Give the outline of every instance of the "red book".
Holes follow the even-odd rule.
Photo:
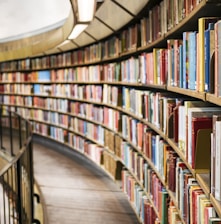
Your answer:
[[[179,72],[180,65],[179,46],[182,45],[182,40],[175,39],[174,42],[174,86],[178,87],[179,85],[179,76],[180,70]]]
[[[154,82],[154,73],[153,69],[154,71],[153,60],[153,53],[151,52],[152,53],[147,53],[146,56],[146,75],[147,73],[146,82],[148,84],[153,84]]]
[[[149,95],[147,94],[143,94],[142,98],[143,96],[143,118],[146,120],[148,120],[148,116],[149,106]]]
[[[202,189],[195,189],[197,190],[193,190],[192,193],[192,219],[193,223],[192,221],[193,224],[197,224],[197,215],[198,215],[197,213],[199,212],[199,208],[197,206],[197,198],[200,194],[204,194],[203,193]]]
[[[195,161],[196,151],[197,135],[199,130],[202,129],[211,129],[212,131],[212,117],[193,117],[192,120],[192,167],[194,170],[195,166]]]
[[[185,173],[184,176],[184,205],[183,218],[186,224],[187,223],[189,216],[189,202],[188,197],[189,199],[188,186],[188,181],[190,178],[194,178],[193,177],[191,173]]]
[[[166,67],[167,63],[166,59],[167,53],[167,49],[160,49],[160,83],[158,84],[163,85],[165,85],[167,80],[167,65]]]
[[[143,139],[143,123],[139,123],[141,122],[137,123],[137,145],[139,149],[142,149]]]
[[[177,155],[174,151],[170,151],[169,153],[168,166],[169,166],[168,169],[169,169],[168,176],[168,186],[169,190],[172,190],[170,191],[175,192],[176,190],[176,165]]]

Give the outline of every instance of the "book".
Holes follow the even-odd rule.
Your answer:
[[[199,211],[200,211],[199,200],[201,197],[205,197],[205,195],[202,189],[195,189],[197,190],[193,190],[192,193],[192,218],[193,222],[191,223],[198,223]]]
[[[208,27],[209,28],[205,30],[205,43],[204,41],[205,49],[205,92],[212,92],[212,87],[210,86],[214,84],[210,82],[212,81],[211,80],[215,78],[211,77],[211,76],[215,75],[211,73],[211,63],[212,55],[214,54],[215,48],[215,38],[214,23],[209,23]]]
[[[217,107],[191,107],[193,108],[188,108],[187,115],[187,124],[186,128],[187,132],[186,140],[187,144],[187,160],[189,164],[195,167],[195,164],[193,164],[192,156],[192,152],[193,154],[196,153],[192,151],[192,127],[192,118],[195,117],[211,117],[212,119],[213,114],[220,114],[221,112],[221,108]],[[210,128],[211,130],[212,128],[212,120],[211,118]],[[209,128],[207,125],[206,128]],[[201,127],[202,128],[203,128],[202,124]]]
[[[184,202],[185,196],[184,198],[185,192],[185,176],[190,175],[191,175],[189,170],[187,168],[185,164],[181,161],[178,161],[176,167],[176,182],[177,180],[176,189],[176,199],[178,203],[178,206],[180,210],[182,217],[184,214],[184,208],[185,204]]]
[[[181,131],[179,131],[181,127],[180,126],[181,123],[178,121],[183,119],[182,114],[179,114],[179,112],[183,110],[178,108],[183,105],[183,104],[186,99],[184,98],[179,99],[179,97],[176,101],[176,104],[173,110],[173,139],[175,143],[178,143],[179,141],[179,132]]]
[[[174,50],[175,52],[174,48],[174,44],[175,40],[174,39],[171,39],[167,40],[167,53],[168,57],[167,55],[168,61],[167,60],[168,64],[168,78],[167,85],[170,86],[174,86]]]
[[[216,217],[213,217],[209,218],[209,224],[221,224],[221,218]]]
[[[203,202],[205,201],[207,202],[209,201],[210,203],[209,198],[208,199],[202,189],[201,190],[202,192],[199,191],[196,195],[195,200],[196,201],[195,208],[194,207],[195,211],[194,223],[205,223],[204,220],[204,206]]]
[[[184,209],[183,218],[185,222],[185,223],[189,223],[190,221],[190,191],[189,193],[190,187],[197,185],[195,186],[198,186],[198,184],[195,178],[193,178],[192,174],[185,174],[184,177],[184,188],[185,186],[184,193]]]
[[[221,154],[220,149],[221,143],[221,139],[220,135],[221,131],[221,121],[216,121],[215,124],[215,129],[217,134],[215,138],[215,198],[219,201],[221,201],[221,179],[220,175],[221,165]]]
[[[192,100],[185,100],[182,106],[181,104],[178,109],[179,118],[178,119],[179,123],[178,132],[178,145],[180,150],[187,159],[187,157],[187,136],[187,122],[188,108],[196,107],[200,107],[212,105],[210,104],[202,101]]]
[[[198,206],[199,210],[198,215],[198,223],[205,223],[207,222],[206,218],[207,219],[210,217],[206,217],[206,208],[210,207],[211,209],[212,207],[212,205],[210,199],[208,198],[204,195],[205,196],[200,197],[198,201]]]
[[[189,55],[188,50],[189,52],[189,47],[188,38],[189,32],[183,32],[183,70],[182,75],[183,73],[183,79],[182,77],[183,83],[182,88],[188,89],[186,88],[188,88],[189,72]]]
[[[151,52],[149,53],[147,53],[146,56],[146,83],[149,84],[154,84],[154,60],[153,53]]]
[[[161,207],[159,213],[159,217],[161,221],[160,223],[163,224],[167,224],[168,222],[168,203],[167,205],[168,197],[168,193],[163,187],[162,191],[159,192],[160,198],[161,198],[161,202],[160,207]]]
[[[183,77],[184,79],[183,74],[183,45],[182,43],[179,47],[179,58],[180,56],[179,61],[179,85],[177,85],[181,88],[183,88],[183,81],[184,83]]]
[[[200,192],[202,191],[199,185],[194,183],[195,184],[190,184],[189,187],[189,191],[188,189],[189,195],[188,194],[189,200],[189,220],[190,222],[188,223],[195,223],[193,222],[195,217],[194,218],[195,212],[195,207],[194,194],[196,191],[200,191]]]
[[[45,82],[50,82],[51,81],[50,76],[50,70],[44,70],[42,71],[38,71],[37,74],[37,80],[34,81]]]
[[[158,85],[160,85],[160,64],[157,62],[161,61],[159,59],[160,49],[158,48],[154,48],[153,51],[153,63],[154,67],[153,72],[154,75],[153,84]]]
[[[213,129],[211,135],[211,193],[214,197],[215,195],[215,188],[216,172],[216,168],[217,164],[216,163],[216,159],[219,159],[216,156],[216,152],[217,148],[216,147],[218,146],[218,142],[217,137],[219,138],[219,134],[216,129],[218,124],[216,124],[217,121],[221,121],[221,116],[219,115],[213,115]]]
[[[176,152],[172,151],[169,151],[169,155],[167,167],[168,169],[167,175],[168,185],[169,190],[171,190],[173,192],[177,191],[176,190],[176,162],[178,156],[177,156]]]
[[[189,32],[188,37],[188,41],[189,47],[188,52],[189,64],[188,85],[188,89],[195,90],[196,90],[196,47],[197,43],[196,42],[196,31],[192,31],[194,32]]]
[[[214,23],[218,21],[220,19],[216,17],[203,17],[198,19],[198,24],[199,42],[198,40],[199,48],[199,53],[198,51],[199,57],[199,80],[196,81],[199,82],[199,91],[201,92],[205,91],[205,42],[204,44],[205,38],[205,30],[207,30],[209,25],[209,23]]]
[[[215,28],[214,26],[215,32],[215,43],[214,60],[214,85],[215,83],[214,90],[214,94],[217,96],[221,96],[221,74],[220,76],[221,70],[220,62],[221,60],[220,51],[221,37],[220,33],[221,27],[221,21],[219,21],[215,23]]]

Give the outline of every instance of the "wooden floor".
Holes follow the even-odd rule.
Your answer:
[[[34,141],[33,147],[34,149],[34,168],[35,178],[37,181],[44,198],[47,220],[47,224],[113,224],[134,224],[139,223],[134,212],[129,203],[126,196],[112,180],[98,167],[78,153],[65,153],[65,155],[61,154],[62,146],[57,152],[46,144],[39,143],[44,141]]]

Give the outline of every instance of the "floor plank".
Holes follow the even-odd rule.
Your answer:
[[[99,168],[90,161],[81,155],[74,153],[74,156],[65,156],[47,146],[34,142],[34,167],[35,179],[36,179],[44,197],[45,206],[47,213],[47,224],[84,224],[88,223],[93,224],[134,224],[139,223],[135,214],[128,201],[126,196],[112,180]]]

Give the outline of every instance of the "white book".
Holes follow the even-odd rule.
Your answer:
[[[108,94],[108,86],[109,85],[105,84],[103,86],[103,97],[102,102],[105,104],[109,103],[108,102],[107,98]]]
[[[215,170],[215,198],[219,201],[221,201],[221,174],[220,176],[221,168],[221,136],[220,137],[221,129],[221,121],[216,121],[216,125],[215,123],[216,129],[216,135],[215,140],[216,138],[215,147],[215,165],[216,163]]]
[[[214,137],[214,133],[211,133],[211,171],[210,186],[210,190],[212,195],[214,196],[215,186],[214,187],[215,179],[215,150]]]
[[[160,151],[159,153],[160,148],[159,150],[160,144],[160,135],[156,135],[155,150],[155,159],[154,157],[155,161],[155,166],[158,172],[160,168],[159,169],[160,166],[159,159],[159,155]]]

